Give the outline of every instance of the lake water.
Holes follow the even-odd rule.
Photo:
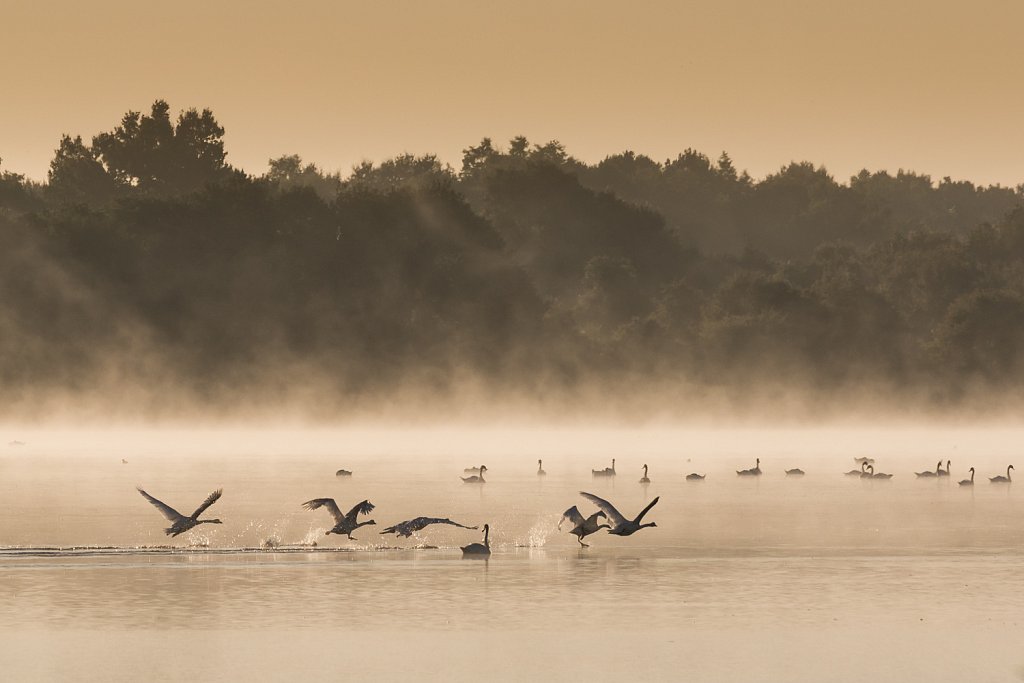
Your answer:
[[[311,675],[331,680],[448,681],[484,677],[490,680],[887,681],[1020,681],[1024,675],[1024,491],[987,482],[1013,461],[1024,430],[943,427],[927,429],[447,429],[54,431],[4,429],[0,457],[0,654],[5,680],[231,680],[292,681]],[[625,538],[596,533],[585,550],[556,524],[571,504],[591,513],[580,489],[608,498],[630,517],[657,495],[661,497],[646,519],[659,525]],[[458,546],[481,539],[477,531],[434,525],[405,540],[377,533],[386,526],[420,515],[446,517],[468,525],[491,524],[490,560],[463,560]],[[224,520],[168,540],[163,517],[135,491],[136,484],[188,514],[216,487],[225,495],[204,515]],[[377,525],[358,529],[355,541],[323,534],[331,525],[328,512],[302,510],[300,503],[314,497],[335,497],[343,510],[368,497]],[[876,468],[896,474],[890,482],[844,477],[860,454],[877,458]],[[939,458],[953,460],[953,477],[919,481],[912,472],[933,468]],[[463,467],[488,465],[485,485],[462,484]],[[594,480],[589,470],[609,465],[615,456],[618,477]],[[738,478],[733,470],[752,467],[759,456],[764,475]],[[979,472],[973,489],[956,485],[972,464]],[[650,486],[638,484],[644,463],[650,465]],[[683,480],[692,471],[708,474],[701,484]],[[797,480],[782,473],[793,466],[808,472]],[[350,479],[333,476],[341,466],[354,472]],[[535,475],[539,457],[548,475]]]

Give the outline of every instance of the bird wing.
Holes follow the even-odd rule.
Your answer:
[[[559,529],[562,523],[567,520],[572,523],[574,529],[586,521],[576,506],[573,506],[565,511],[559,523]]]
[[[467,529],[478,529],[478,526],[467,526],[453,521],[447,518],[435,518],[421,517],[414,520],[417,524],[417,528],[420,529],[432,524],[445,524]]]
[[[138,492],[158,509],[165,517],[168,521],[175,522],[185,517],[179,513],[179,512],[159,500],[155,498],[139,487],[137,487]]]
[[[592,502],[600,509],[605,512],[613,528],[623,524],[628,521],[623,516],[611,503],[595,495],[581,491],[580,495]]]
[[[367,500],[365,500],[355,505],[344,518],[354,523],[359,514],[368,514],[376,507]]]
[[[202,512],[203,512],[218,500],[222,494],[222,489],[218,489],[209,495],[206,499],[195,511],[192,515],[192,519],[197,519]]]
[[[639,514],[634,521],[638,524],[646,514],[657,504],[661,497],[657,497],[642,510]]]
[[[302,507],[308,510],[314,510],[322,507],[326,507],[334,519],[336,523],[342,522],[344,518],[333,498],[321,498],[308,501],[302,504]]]

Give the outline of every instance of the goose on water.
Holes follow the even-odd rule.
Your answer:
[[[915,475],[920,478],[926,478],[937,477],[942,470],[942,463],[940,459],[936,466],[936,470],[932,471],[916,472]]]
[[[211,519],[199,520],[198,517],[221,497],[222,489],[217,490],[210,494],[202,504],[189,516],[183,515],[161,501],[153,497],[141,488],[137,487],[138,492],[158,509],[172,525],[164,530],[166,535],[173,537],[185,532],[200,524],[208,523],[215,524],[222,524],[221,519]]]
[[[1012,464],[1007,467],[1007,472],[1005,477],[1001,475],[994,477],[990,478],[990,483],[1011,483],[1010,469],[1011,470],[1015,468]]]
[[[615,464],[616,460],[612,459],[612,464],[610,468],[606,468],[599,470],[592,469],[592,476],[596,477],[603,476],[616,476]]]
[[[947,460],[946,464],[946,468],[943,470],[941,467],[941,460],[940,462],[940,466],[936,475],[940,477],[946,476],[950,476],[950,471],[951,461]]]
[[[959,483],[960,486],[973,486],[974,484],[975,470],[974,466],[969,469],[970,475],[970,479],[961,480]]]
[[[644,463],[643,468],[644,472],[644,476],[639,480],[639,483],[644,484],[649,484],[651,480],[648,477],[648,465]]]
[[[480,474],[481,468],[482,467],[470,467],[468,468],[464,468],[464,473],[469,474]]]
[[[867,467],[870,473],[870,478],[875,479],[881,479],[886,480],[891,479],[894,475],[880,472],[875,474],[873,465],[868,465]]]
[[[413,533],[433,524],[445,524],[467,529],[478,529],[478,526],[466,526],[445,518],[418,517],[411,520],[404,521],[390,527],[384,529],[380,534],[394,534],[401,537],[410,537]]]
[[[579,494],[596,505],[601,510],[605,513],[610,524],[608,533],[621,536],[629,536],[643,528],[657,526],[655,522],[641,523],[642,518],[655,506],[661,497],[657,497],[650,503],[632,520],[626,518],[609,502],[595,495],[585,492]]]
[[[478,469],[479,474],[468,477],[460,477],[464,483],[486,483],[484,479],[483,475],[487,470],[487,466],[481,465]]]
[[[537,474],[538,476],[542,476],[546,475],[546,473],[542,466],[542,460],[538,459],[538,467]]]
[[[784,471],[787,476],[802,476],[806,473],[802,469],[798,468],[790,469]]]
[[[857,469],[851,470],[845,473],[845,476],[855,476],[860,477],[864,475],[865,469],[870,463],[862,462],[860,468],[861,469]]]
[[[356,540],[350,534],[361,526],[377,524],[374,520],[370,520],[362,522],[356,522],[359,514],[367,515],[376,507],[367,500],[358,503],[346,514],[342,514],[333,498],[320,498],[307,501],[301,505],[307,510],[313,510],[323,507],[327,508],[335,521],[335,526],[326,532],[325,535],[335,534],[345,535],[351,540]]]
[[[558,529],[561,529],[563,522],[568,521],[573,524],[573,528],[568,532],[578,537],[578,541],[582,547],[589,547],[589,545],[584,543],[582,539],[602,528],[610,528],[609,524],[602,524],[598,523],[598,518],[607,518],[606,512],[600,510],[585,519],[575,505],[567,510],[563,514],[562,520],[559,522]]]
[[[738,476],[759,476],[763,473],[759,465],[760,461],[757,457],[755,468],[737,471]]]
[[[483,528],[484,530],[484,538],[483,543],[473,543],[461,548],[464,556],[489,556],[491,553],[489,546],[489,525],[485,524]]]
[[[706,474],[691,473],[686,476],[686,480],[691,481],[702,481],[706,478]]]
[[[345,477],[352,476],[352,472],[348,470],[344,469],[340,469],[336,471],[336,476],[339,477]]]

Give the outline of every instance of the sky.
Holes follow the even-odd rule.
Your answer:
[[[147,111],[154,99],[167,99],[173,110],[210,107],[226,130],[227,161],[255,175],[266,171],[268,159],[290,153],[343,175],[362,160],[380,161],[403,153],[434,153],[458,169],[462,150],[487,136],[501,143],[520,133],[536,143],[559,139],[573,156],[590,163],[628,149],[661,161],[691,147],[714,157],[727,150],[738,167],[759,178],[794,160],[825,165],[841,182],[860,170],[907,170],[988,184],[1024,184],[1024,3],[1018,0],[782,1],[759,0],[589,1],[311,1],[291,3],[233,0],[144,3],[115,0],[0,0],[0,168],[43,180],[61,134],[90,136],[114,128],[127,110]]]

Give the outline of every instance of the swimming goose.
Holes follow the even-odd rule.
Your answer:
[[[1012,464],[1007,467],[1007,473],[1005,477],[1001,476],[1002,475],[990,478],[990,483],[1011,483],[1010,469],[1011,470],[1015,468]]]
[[[484,479],[483,475],[487,470],[487,466],[481,465],[478,469],[479,474],[474,476],[466,477],[460,477],[464,483],[486,483]]]
[[[609,524],[598,524],[598,518],[607,517],[606,513],[600,510],[585,519],[575,505],[564,512],[562,519],[559,523],[558,528],[561,529],[562,523],[567,520],[573,524],[573,528],[568,532],[577,536],[579,544],[583,547],[589,547],[588,544],[583,543],[582,539],[588,535],[592,534],[602,528],[610,528]]]
[[[649,484],[650,480],[648,477],[648,464],[643,465],[644,475],[638,482],[644,484]]]
[[[865,469],[869,463],[865,462],[861,462],[861,466],[860,469],[851,470],[845,473],[845,476],[855,476],[860,477],[864,475]]]
[[[961,480],[959,483],[960,486],[973,486],[974,484],[975,470],[974,466],[969,469],[970,475],[971,473],[970,479]]]
[[[605,468],[601,470],[592,470],[592,476],[596,477],[603,476],[616,476],[615,465],[616,460],[612,458],[612,466],[609,468]]]
[[[445,524],[467,529],[478,529],[478,526],[466,526],[445,518],[418,517],[411,520],[404,521],[383,530],[380,534],[394,534],[401,537],[410,537],[413,533],[433,524]]]
[[[333,498],[321,498],[310,500],[301,505],[307,510],[314,510],[325,506],[336,522],[335,526],[326,532],[325,535],[333,534],[345,535],[351,540],[356,540],[350,534],[361,526],[377,524],[374,520],[357,523],[357,518],[359,514],[367,515],[376,507],[366,499],[356,505],[346,514],[342,514]]]
[[[172,523],[170,527],[164,530],[165,534],[173,537],[185,532],[200,524],[206,523],[217,524],[222,524],[221,519],[198,520],[198,516],[217,501],[222,496],[222,489],[217,490],[210,494],[202,504],[189,516],[185,516],[161,501],[153,497],[141,488],[137,487],[138,492],[157,508],[163,514],[166,519]]]
[[[336,471],[336,476],[339,477],[345,477],[352,476],[352,472],[348,470],[342,469],[340,469]]]
[[[464,473],[469,474],[480,474],[481,467],[471,467],[467,468],[464,468]]]
[[[737,471],[738,476],[759,476],[763,473],[759,466],[760,461],[757,457],[755,468]]]
[[[461,548],[464,556],[468,555],[475,556],[489,556],[491,553],[489,546],[488,535],[489,537],[489,524],[484,524],[484,543],[474,543]]]
[[[707,474],[702,475],[697,473],[691,473],[686,476],[686,480],[691,481],[703,481]]]
[[[946,468],[943,470],[941,467],[938,469],[937,476],[941,477],[946,476],[950,476],[950,471],[951,461],[947,459]],[[941,460],[940,463],[941,465]]]
[[[870,478],[875,479],[882,479],[887,480],[892,478],[894,476],[892,474],[882,473],[875,473],[873,465],[868,465],[867,467],[870,472]]]
[[[643,528],[658,526],[653,522],[641,524],[641,521],[648,511],[659,501],[660,497],[657,497],[640,512],[635,519],[631,520],[626,519],[611,503],[595,495],[584,492],[579,492],[582,496],[592,502],[601,510],[606,513],[610,526],[608,533],[621,536],[628,536]]]
[[[936,471],[932,471],[916,472],[915,475],[920,478],[929,478],[938,476],[942,469],[942,464],[940,459],[936,466]]]
[[[795,468],[791,469],[785,470],[785,474],[788,476],[802,476],[806,473],[801,469]]]
[[[546,475],[546,473],[543,468],[542,465],[542,460],[538,459],[538,469],[537,474],[538,476],[542,476]]]

